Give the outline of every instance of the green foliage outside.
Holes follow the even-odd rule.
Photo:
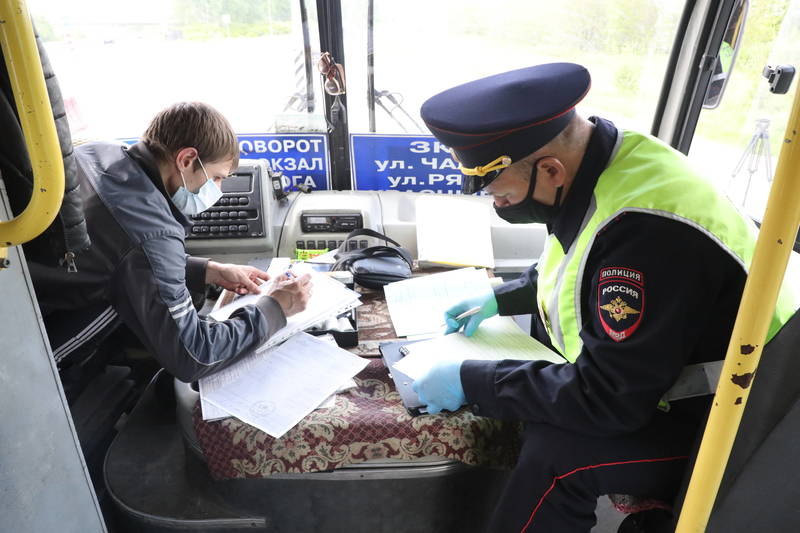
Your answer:
[[[712,110],[704,110],[695,135],[730,145],[741,145],[749,139],[748,134],[755,131],[755,121],[761,117],[771,120],[771,150],[774,155],[778,154],[790,108],[793,91],[783,96],[770,94],[767,88],[767,81],[760,75],[765,65],[774,61],[794,63],[800,58],[796,50],[775,50],[775,42],[781,28],[785,34],[780,36],[780,42],[796,44],[800,35],[800,21],[797,12],[791,16],[796,20],[786,19],[790,0],[774,0],[770,2],[752,2],[747,18],[743,39],[736,58],[733,72],[729,80],[719,108]]]
[[[563,0],[559,1],[497,0],[490,5],[484,0],[401,0],[376,0],[376,28],[400,25],[413,34],[413,28],[425,26],[429,32],[437,32],[516,50],[530,50],[532,61],[547,59],[575,61],[588,66],[596,81],[587,99],[589,105],[618,116],[634,118],[652,117],[683,5],[678,0]],[[775,62],[800,64],[796,44],[800,39],[800,0],[754,0],[750,6],[743,38],[732,74],[718,110],[703,110],[696,135],[721,143],[738,145],[760,117],[772,121],[773,152],[777,152],[791,101],[790,95],[782,97],[769,94],[760,73],[765,64]],[[164,37],[173,39],[204,40],[285,34],[297,30],[292,21],[292,0],[172,0]],[[34,19],[44,41],[66,38],[45,18],[39,15]],[[345,20],[366,22],[366,0],[349,0],[344,7],[354,14]],[[314,21],[315,2],[308,2],[310,16]],[[432,23],[426,26],[419,18],[424,13]],[[72,39],[77,37],[81,29],[70,29]],[[346,27],[345,32],[357,33],[361,28]],[[775,49],[775,42],[784,43],[784,50]],[[165,27],[153,26],[156,31],[163,33]]]
[[[43,42],[54,41],[58,40],[59,37],[51,23],[46,18],[39,16],[33,16],[32,19],[37,32]]]
[[[488,10],[484,0],[461,0],[458,12],[447,20],[450,34],[472,36],[478,39],[499,39],[503,44],[516,49],[530,48],[533,60],[573,61],[587,66],[596,81],[587,99],[593,106],[613,115],[635,118],[652,117],[682,8],[681,2],[664,2],[660,0],[575,0],[553,1],[505,0],[495,9]]]
[[[675,11],[673,5],[666,9],[659,0],[579,0],[556,2],[532,2],[528,0],[513,0],[502,2],[502,9],[489,10],[484,0],[464,0],[459,7],[459,12],[448,20],[449,32],[500,38],[510,44],[527,44],[535,47],[537,53],[556,50],[563,58],[583,52],[598,52],[610,55],[656,48],[668,53],[672,38],[653,43],[653,37],[659,33],[654,26],[671,23],[669,20],[662,20],[665,12]]]
[[[176,24],[188,24],[196,22],[215,23],[221,23],[222,15],[230,15],[232,23],[254,24],[263,22],[267,22],[271,19],[277,21],[289,21],[291,14],[290,0],[173,0],[172,19]]]
[[[291,29],[291,9],[290,0],[174,0],[170,22],[172,27],[181,34],[184,39],[201,40],[224,37],[255,37],[289,33]]]
[[[182,38],[188,40],[195,40],[202,41],[219,38],[262,37],[260,36],[286,34],[291,32],[291,24],[287,22],[278,21],[270,23],[232,23],[226,27],[218,24],[200,23],[194,23],[176,27],[176,30],[180,31]]]
[[[528,0],[510,0],[502,3],[502,9],[489,13],[481,0],[463,0],[459,14],[448,21],[452,32],[487,38],[499,34],[504,42],[530,46],[538,56],[559,58],[585,64],[592,72],[610,75],[611,84],[607,83],[602,90],[595,86],[590,96],[597,105],[618,115],[632,117],[644,113],[652,117],[680,15],[682,7],[679,3],[656,0],[577,0],[557,2],[535,2],[535,6]],[[796,44],[800,39],[800,14],[794,14],[794,20],[786,19],[791,0],[751,1],[744,34],[732,75],[718,110],[703,110],[697,135],[725,144],[741,144],[742,132],[751,131],[757,118],[770,118],[772,122],[772,150],[776,155],[791,104],[791,95],[777,97],[765,91],[766,82],[760,75],[764,66],[772,61],[793,63],[800,60],[795,49],[780,54],[772,48],[782,28],[781,42]],[[648,109],[641,108],[645,101]]]

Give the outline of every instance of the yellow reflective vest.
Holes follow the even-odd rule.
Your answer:
[[[720,192],[690,166],[687,158],[656,138],[629,131],[622,131],[608,166],[599,177],[578,234],[566,251],[554,234],[549,235],[537,266],[538,275],[537,302],[540,316],[548,332],[552,344],[569,362],[575,362],[583,349],[579,334],[583,321],[580,297],[586,263],[597,233],[622,213],[633,212],[652,214],[684,223],[702,232],[736,260],[747,273],[752,259],[758,232],[754,223],[744,215]],[[768,331],[767,341],[772,338],[798,307],[800,296],[788,269]],[[796,264],[789,267],[797,269]]]

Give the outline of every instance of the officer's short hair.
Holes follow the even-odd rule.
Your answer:
[[[218,111],[209,105],[201,102],[181,102],[172,105],[158,113],[151,121],[141,139],[159,161],[167,161],[183,148],[192,147],[197,149],[200,159],[207,163],[232,160],[232,170],[238,166],[239,152],[237,137],[227,119]],[[195,169],[199,169],[199,163],[195,161]]]

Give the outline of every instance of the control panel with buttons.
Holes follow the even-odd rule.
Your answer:
[[[222,196],[212,207],[201,213],[191,216],[193,224],[187,239],[223,239],[260,238],[264,237],[264,218],[261,204],[262,168],[258,166],[250,166],[244,165],[239,167],[234,175],[225,179],[221,182]]]
[[[295,241],[295,248],[301,250],[315,250],[326,249],[331,250],[339,248],[344,241],[342,240],[330,240],[326,241],[322,240],[309,239],[307,240],[299,240]],[[368,247],[368,241],[364,240],[350,239],[347,243],[346,250],[351,251],[360,249],[364,249]]]

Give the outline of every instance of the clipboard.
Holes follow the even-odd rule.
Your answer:
[[[398,371],[393,368],[394,364],[404,357],[401,348],[406,345],[419,341],[414,341],[396,341],[379,344],[379,349],[381,353],[384,364],[386,366],[404,405],[404,406],[411,416],[416,416],[427,414],[426,406],[420,401],[418,396],[412,387],[413,379]]]

